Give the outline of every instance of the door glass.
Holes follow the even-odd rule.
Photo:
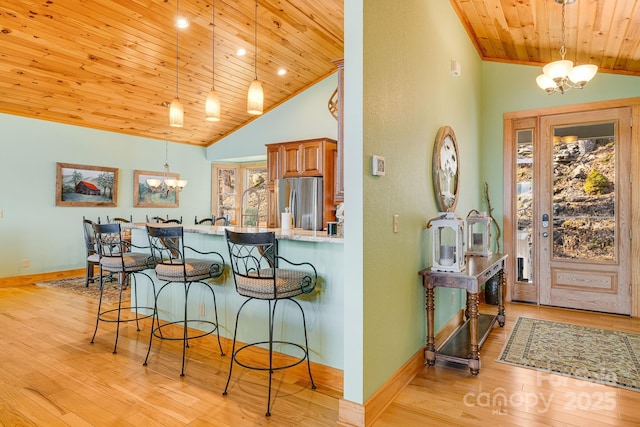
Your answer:
[[[616,155],[615,122],[594,124],[554,127],[553,154],[553,206],[552,210],[553,240],[553,258],[607,262],[613,262],[616,257],[616,223],[615,219],[617,199],[615,190],[616,176]]]
[[[266,225],[267,215],[267,193],[266,189],[267,173],[267,168],[266,167],[254,167],[246,168],[244,176],[245,184],[244,186],[245,190],[242,196],[242,214],[243,220],[241,225],[248,226],[255,226]]]
[[[532,282],[533,269],[532,260],[533,204],[533,129],[517,130],[516,186],[517,231],[516,240],[517,244],[516,251],[516,280],[520,282]]]
[[[218,174],[217,178],[218,188],[218,211],[215,216],[227,216],[232,224],[236,222],[236,218],[235,214],[237,209],[236,203],[237,197],[237,180],[238,168],[218,168]]]

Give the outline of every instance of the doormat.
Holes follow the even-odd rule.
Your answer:
[[[95,299],[96,303],[99,300],[100,292],[98,280],[93,283],[89,283],[88,287],[85,286],[85,277],[79,277],[77,278],[72,278],[48,281],[35,283],[36,286],[48,287]],[[118,302],[119,292],[119,285],[117,280],[111,281],[104,280],[103,303],[109,304]],[[130,301],[130,289],[128,286],[123,292],[123,301]]]
[[[558,322],[519,317],[497,361],[513,365],[623,388],[640,392],[640,335],[631,333],[607,330]]]

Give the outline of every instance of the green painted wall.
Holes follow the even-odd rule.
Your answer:
[[[82,216],[92,219],[133,215],[134,220],[143,221],[146,215],[183,216],[186,221],[193,221],[194,215],[205,216],[210,212],[211,198],[211,166],[204,156],[204,149],[182,144],[169,143],[168,158],[172,172],[177,172],[190,182],[181,195],[179,208],[133,208],[133,180],[134,170],[162,171],[165,160],[165,146],[163,142],[149,139],[9,115],[0,114],[0,181],[7,184],[0,191],[0,207],[5,215],[0,220],[0,241],[5,243],[0,248],[0,278],[80,268],[85,266],[85,250],[82,227]],[[119,168],[118,207],[59,207],[55,205],[56,183],[56,162]],[[24,269],[22,262],[25,258],[30,260],[30,267]]]
[[[359,388],[350,383],[352,377],[345,370],[345,399],[363,403],[412,356],[424,346],[425,334],[424,293],[418,271],[430,265],[430,232],[425,229],[426,221],[437,214],[431,176],[433,142],[439,127],[450,124],[456,133],[460,158],[460,197],[456,211],[463,218],[469,210],[480,207],[481,195],[475,190],[479,178],[481,62],[449,3],[440,1],[405,0],[401,2],[385,1],[363,1],[363,44],[362,153],[347,152],[347,165],[361,164],[362,170],[362,259],[363,297],[362,383]],[[451,303],[451,291],[437,292],[437,330],[461,307],[460,295],[456,293]],[[352,193],[347,180],[346,241],[345,254],[350,255]],[[371,176],[371,156],[375,154],[386,158],[386,176]],[[349,98],[352,58],[347,50],[345,65],[347,76],[347,103]],[[462,66],[462,76],[451,75],[451,60],[457,60]],[[392,218],[395,213],[400,217],[399,233],[393,233]],[[345,19],[346,40],[351,40],[350,21]],[[349,118],[346,122],[348,132],[352,123]],[[355,142],[347,136],[346,145]]]

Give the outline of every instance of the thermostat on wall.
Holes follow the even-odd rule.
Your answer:
[[[372,175],[377,176],[384,176],[385,174],[385,158],[381,156],[373,155],[372,158]]]

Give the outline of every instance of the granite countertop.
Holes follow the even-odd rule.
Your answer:
[[[194,225],[188,225],[182,224],[185,232],[189,232],[202,234],[219,235],[224,235],[224,230],[227,229],[237,232],[264,232],[271,231],[275,232],[276,238],[283,240],[291,240],[311,242],[338,243],[344,243],[343,237],[333,236],[328,236],[326,231],[318,231],[298,229],[292,229],[287,232],[283,232],[278,228],[252,227],[226,226]],[[128,228],[145,229],[146,223],[133,223],[129,224],[122,224],[122,228]],[[178,224],[171,224],[153,223],[153,226],[163,227],[168,226],[175,226]]]

